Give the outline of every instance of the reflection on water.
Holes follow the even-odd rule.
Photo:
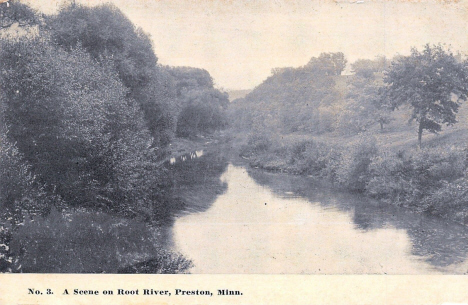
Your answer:
[[[230,164],[226,170],[227,160],[211,160],[211,163],[202,163],[207,169],[189,166],[189,177],[197,177],[198,182],[188,186],[189,178],[181,189],[185,191],[186,211],[178,217],[173,226],[173,247],[194,261],[193,273],[317,273],[338,274],[349,273],[424,274],[437,272],[462,273],[467,272],[468,231],[465,227],[446,223],[440,219],[427,217],[389,206],[380,205],[349,194],[330,191],[307,178],[247,170],[243,167]],[[209,171],[216,167],[216,175],[206,175],[204,171]],[[219,181],[220,170],[225,171]]]

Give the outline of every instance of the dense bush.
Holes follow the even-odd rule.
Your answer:
[[[336,172],[336,179],[338,183],[349,190],[358,191],[365,191],[366,183],[370,180],[369,171],[369,167],[373,158],[377,155],[378,151],[376,140],[374,137],[370,137],[363,135],[358,139],[356,143],[353,143],[346,148],[346,153],[343,153],[340,162],[339,167]]]
[[[399,205],[405,202],[411,202],[414,197],[415,184],[412,178],[413,175],[411,167],[411,161],[408,160],[401,155],[388,154],[390,155],[380,155],[373,159],[369,167],[372,177],[368,183],[366,189],[369,195],[375,198]]]
[[[145,125],[140,108],[126,95],[127,91],[110,65],[97,64],[87,53],[78,48],[68,52],[41,38],[22,38],[17,41],[6,41],[3,46],[0,68],[7,73],[2,74],[1,87],[5,95],[5,118],[10,127],[9,138],[17,144],[19,150],[31,167],[32,172],[50,193],[58,194],[70,205],[87,206],[127,213],[131,215],[141,213],[148,215],[163,212],[160,184],[164,182],[164,171],[158,167],[153,139]]]
[[[303,141],[293,145],[290,151],[289,163],[293,165],[294,171],[298,173],[325,177],[329,175],[327,168],[330,166],[330,161],[333,161],[331,154],[333,150],[331,146],[317,141],[309,140],[311,141]]]
[[[49,211],[51,206],[59,202],[57,198],[46,194],[30,171],[30,166],[23,159],[17,148],[7,139],[4,126],[0,128],[0,272],[18,272],[22,269],[19,261],[18,254],[11,250],[12,231],[16,229],[23,223],[25,216],[33,216],[39,214],[43,215]]]
[[[227,96],[218,90],[212,88],[210,89],[195,89],[185,93],[183,97],[183,107],[177,119],[177,127],[176,132],[179,137],[190,137],[212,133],[223,128],[227,125],[225,110],[227,107],[228,100]]]
[[[468,177],[465,173],[465,176],[452,182],[448,182],[444,181],[441,187],[430,191],[428,195],[422,201],[422,205],[425,210],[433,214],[445,217],[449,216],[453,217],[458,221],[465,224],[468,224]]]
[[[41,214],[47,211],[52,203],[38,183],[35,177],[30,171],[30,167],[23,159],[17,148],[8,141],[5,134],[0,131],[0,220],[7,221],[13,225],[21,223],[25,214]]]
[[[428,148],[421,150],[414,150],[407,153],[391,154],[374,158],[370,166],[370,174],[372,177],[368,183],[366,188],[369,195],[395,204],[408,206],[412,205],[424,210],[428,209],[429,203],[434,200],[427,199],[433,192],[439,193],[441,188],[445,189],[449,192],[450,188],[449,184],[454,181],[464,176],[467,167],[466,160],[466,150],[453,147],[439,147],[435,148]],[[426,204],[421,203],[426,200]]]
[[[5,224],[0,224],[0,272],[17,272],[21,270],[21,266],[18,262],[19,260],[17,256],[13,252],[10,246],[12,239],[12,235],[11,230]]]
[[[241,155],[246,156],[253,156],[262,153],[267,152],[272,146],[274,142],[272,139],[272,135],[266,134],[252,134],[248,137],[247,144],[242,147],[241,150]]]

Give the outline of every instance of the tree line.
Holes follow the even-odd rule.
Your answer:
[[[235,100],[230,111],[233,121],[237,121],[237,128],[260,131],[268,129],[284,133],[303,132],[317,135],[333,132],[340,134],[356,134],[366,131],[375,124],[379,124],[381,130],[395,119],[393,112],[400,108],[408,109],[409,122],[416,121],[418,125],[417,134],[420,147],[423,131],[435,133],[441,131],[443,125],[452,125],[457,122],[456,115],[462,102],[466,101],[468,89],[468,61],[439,45],[427,45],[420,51],[413,47],[409,56],[396,56],[391,60],[384,57],[378,57],[374,60],[360,59],[351,64],[352,75],[341,75],[347,63],[343,53],[323,53],[318,57],[313,57],[306,65],[296,68],[279,68],[271,70],[273,74],[244,98]]]
[[[465,140],[456,138],[466,132],[467,123],[463,122],[458,131],[452,130],[441,137],[432,139],[423,145],[423,132],[438,133],[446,126],[458,124],[459,112],[468,95],[468,60],[441,45],[427,45],[420,49],[412,48],[408,56],[398,55],[391,59],[379,57],[372,60],[360,59],[350,64],[353,74],[341,76],[346,59],[341,53],[325,53],[311,60],[303,67],[275,69],[270,76],[244,98],[233,101],[229,110],[232,122],[236,120],[241,123],[233,126],[247,135],[239,153],[247,160],[251,166],[268,170],[313,176],[329,183],[334,187],[361,194],[389,204],[407,207],[415,211],[433,214],[468,225],[468,148]]]

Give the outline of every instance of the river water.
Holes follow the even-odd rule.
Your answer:
[[[172,165],[175,172],[177,192],[186,205],[184,209],[177,214],[169,232],[171,247],[193,261],[192,273],[196,273],[343,274],[395,274],[464,273],[468,271],[468,228],[441,219],[413,213],[403,209],[375,202],[356,195],[331,190],[312,178],[272,173],[251,169],[241,162],[233,162],[218,152]]]

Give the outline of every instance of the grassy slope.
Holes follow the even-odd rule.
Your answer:
[[[409,125],[408,121],[411,110],[407,108],[402,108],[394,112],[394,116],[395,120],[385,127],[382,133],[377,123],[366,132],[376,138],[379,146],[382,150],[406,150],[417,147],[417,126],[416,121]],[[466,146],[468,143],[468,101],[460,107],[458,115],[458,123],[453,126],[443,126],[442,131],[438,134],[433,134],[425,131],[423,135],[423,146],[434,146],[445,145]],[[305,140],[313,139],[332,144],[338,144],[351,143],[358,139],[359,135],[348,136],[340,135],[336,133],[329,133],[319,136],[315,136],[303,133],[294,133],[281,136],[286,145],[290,143]],[[347,92],[347,83],[350,79],[350,75],[343,75],[335,78],[336,87],[343,99]]]

